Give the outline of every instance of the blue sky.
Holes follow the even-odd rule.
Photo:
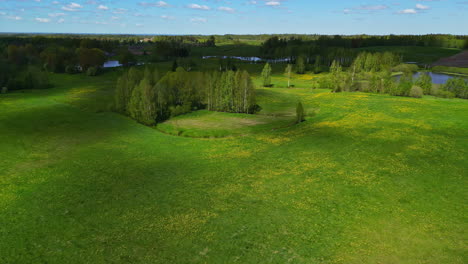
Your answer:
[[[365,1],[355,0],[167,0],[161,1],[137,0],[0,0],[0,32],[93,33],[170,34],[251,34],[270,33],[345,34],[416,34],[437,33],[468,34],[468,0],[369,0]]]

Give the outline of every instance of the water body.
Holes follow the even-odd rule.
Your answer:
[[[429,74],[432,78],[433,85],[434,84],[444,84],[448,81],[447,80],[454,78],[459,78],[468,79],[468,77],[459,76],[446,74],[442,73],[426,72],[418,72],[413,75],[413,80],[415,80],[422,74]],[[396,76],[396,79],[399,80],[400,76]]]
[[[118,62],[120,61],[114,60],[109,60],[111,61],[106,61],[103,66],[103,68],[110,68],[119,67],[123,65]]]
[[[250,57],[232,56],[204,56],[201,58],[206,59],[214,58],[227,59],[234,59],[243,61],[247,61],[253,63],[265,62],[274,63],[290,62],[291,59],[290,58],[270,59],[266,59],[258,57]]]
[[[120,64],[119,61],[115,60],[109,60],[111,61],[107,61],[103,64],[103,68],[109,68],[120,67],[124,65],[122,64]],[[142,62],[139,62],[133,65],[141,66],[139,65],[143,65],[146,63]]]

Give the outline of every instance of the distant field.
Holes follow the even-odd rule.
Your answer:
[[[55,88],[0,95],[0,226],[0,263],[321,263],[325,264],[374,263],[467,263],[466,217],[468,156],[468,100],[427,97],[419,99],[360,93],[331,93],[327,90],[272,88],[257,88],[258,102],[263,108],[258,117],[223,113],[196,112],[170,120],[171,126],[206,135],[218,130],[239,135],[223,138],[193,138],[166,134],[114,113],[107,112],[117,72],[109,72],[96,78],[79,75],[51,75]],[[270,117],[293,117],[296,103],[303,101],[307,113],[317,112],[301,124],[278,129]],[[273,80],[284,84],[284,77],[277,71]],[[310,81],[304,80],[295,87],[303,87]]]
[[[444,67],[448,67],[452,68],[459,67],[463,67],[462,71],[463,70],[464,70],[468,71],[468,51],[464,50],[466,51],[457,54],[453,56],[442,58],[434,63],[435,66]]]
[[[370,47],[362,48],[360,50],[370,51],[375,52],[381,52],[388,51],[403,54],[403,62],[412,62],[425,63],[429,64],[434,62],[441,58],[446,57],[452,56],[460,52],[460,49],[444,48],[429,47],[407,46],[378,46],[374,47]]]

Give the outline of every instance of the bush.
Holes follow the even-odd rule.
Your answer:
[[[66,65],[65,71],[66,73],[71,74],[75,74],[79,72],[78,66],[77,68],[75,65],[68,65],[67,67]]]
[[[1,94],[6,94],[8,92],[8,88],[6,87],[2,87],[1,90]]]
[[[448,80],[447,81],[445,85],[443,85],[443,89],[452,93],[457,97],[460,98],[468,99],[468,82],[461,78],[452,78]]]
[[[186,104],[174,106],[170,107],[171,117],[173,117],[188,113],[192,111],[191,103],[186,103]]]
[[[90,67],[86,72],[87,76],[97,76],[99,72],[99,68],[97,67]]]
[[[411,97],[418,98],[422,98],[423,93],[423,89],[421,87],[417,86],[413,86],[410,91],[409,96]]]
[[[419,68],[416,64],[400,64],[392,68],[392,71],[395,72],[417,72]]]
[[[436,95],[437,97],[446,98],[454,98],[455,96],[455,94],[449,91],[443,90],[439,90]]]

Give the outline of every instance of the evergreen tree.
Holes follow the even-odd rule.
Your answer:
[[[271,67],[269,63],[266,63],[261,74],[263,81],[263,86],[266,87],[270,87],[271,85],[271,71],[272,71]]]

